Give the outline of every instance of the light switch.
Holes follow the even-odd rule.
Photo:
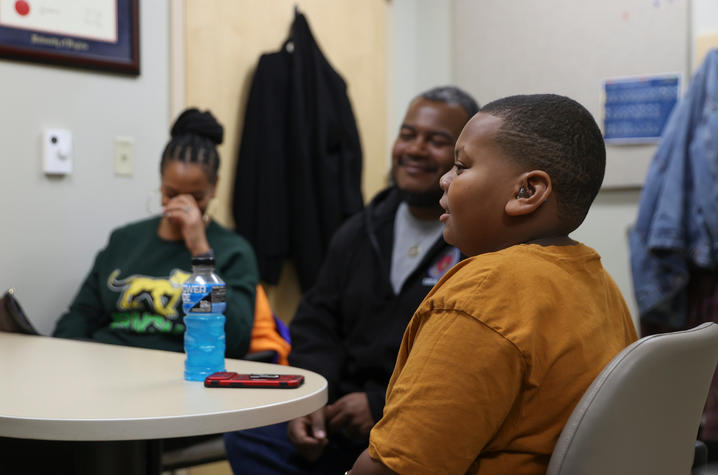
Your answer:
[[[65,129],[56,129],[45,129],[43,132],[43,169],[46,174],[59,175],[68,174],[72,172],[72,135],[70,131]]]
[[[116,175],[132,176],[134,167],[134,139],[131,137],[116,137],[114,143],[114,170]]]

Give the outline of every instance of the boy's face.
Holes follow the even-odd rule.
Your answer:
[[[444,225],[443,234],[445,241],[457,247],[465,254],[471,256],[504,248],[507,244],[507,228],[509,216],[505,212],[506,205],[515,195],[522,171],[516,163],[504,153],[494,141],[495,136],[504,120],[484,113],[478,113],[467,124],[460,135],[456,145],[454,167],[441,178],[441,187],[444,192],[440,202],[445,211],[440,219]]]
[[[403,191],[416,194],[439,192],[439,178],[452,167],[454,144],[468,118],[466,111],[460,106],[418,98],[412,102],[402,123],[400,131],[392,149],[392,174],[395,184]]]

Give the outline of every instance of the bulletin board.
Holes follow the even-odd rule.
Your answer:
[[[671,75],[657,75],[622,78],[612,78],[604,81],[602,106],[604,118],[602,126],[604,139],[607,144],[625,144],[658,143],[680,96],[680,74]]]
[[[457,84],[469,90],[482,104],[511,94],[554,93],[570,96],[587,107],[602,128],[604,123],[603,87],[605,80],[612,78],[650,76],[669,74],[680,75],[683,89],[688,80],[690,33],[688,0],[606,0],[599,2],[568,0],[481,0],[454,0],[452,41],[455,61],[453,75]],[[657,144],[608,143],[607,148],[607,165],[603,188],[632,188],[641,187]]]

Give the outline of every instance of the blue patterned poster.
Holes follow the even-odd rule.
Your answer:
[[[604,80],[604,137],[606,142],[615,144],[648,143],[657,142],[679,97],[680,85],[680,74],[612,79]]]

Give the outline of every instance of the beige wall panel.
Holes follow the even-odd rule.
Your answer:
[[[693,57],[693,67],[692,72],[695,72],[702,64],[707,54],[710,50],[718,48],[718,32],[711,33],[706,33],[695,36],[695,45]]]
[[[210,210],[217,221],[232,227],[231,204],[234,176],[246,101],[254,69],[261,54],[278,50],[288,35],[295,5],[305,14],[317,42],[332,65],[345,79],[359,129],[364,156],[363,189],[365,201],[384,186],[388,164],[386,153],[386,19],[388,6],[386,0],[304,0],[300,1],[278,0],[185,0],[186,54],[186,105],[211,110],[225,127],[225,143],[219,148],[222,159],[217,197]],[[277,316],[286,321],[292,318],[299,294],[292,270],[287,268],[278,287],[266,289]]]

